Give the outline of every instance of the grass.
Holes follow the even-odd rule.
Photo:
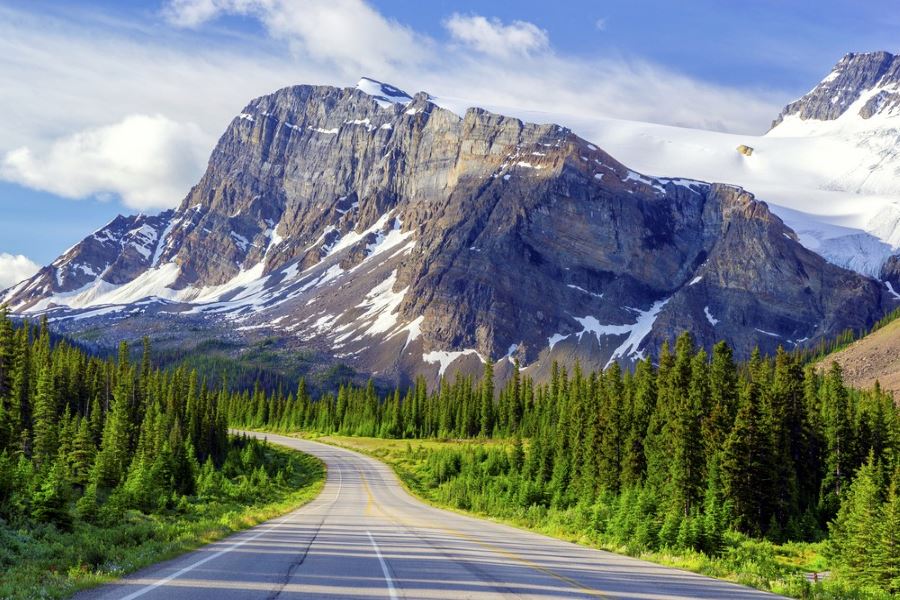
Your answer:
[[[131,509],[113,525],[98,526],[77,519],[71,531],[61,531],[50,525],[17,530],[0,521],[0,598],[13,600],[65,598],[80,590],[108,582],[149,565],[171,558],[288,512],[316,498],[324,483],[325,465],[314,457],[275,446],[267,446],[271,458],[292,465],[293,473],[281,484],[272,484],[270,493],[248,504],[230,500],[204,501],[189,498],[172,511],[148,515]]]
[[[795,598],[821,600],[889,600],[890,595],[875,589],[862,589],[850,582],[827,578],[816,585],[807,580],[807,574],[825,572],[829,570],[822,543],[791,542],[783,544],[749,538],[739,533],[728,533],[725,550],[719,555],[711,557],[700,552],[679,550],[648,551],[614,542],[594,532],[578,509],[556,510],[538,506],[527,508],[512,507],[502,515],[476,510],[463,510],[441,499],[438,488],[425,484],[432,479],[427,469],[428,453],[448,448],[458,449],[463,445],[504,445],[504,441],[448,440],[397,440],[340,436],[305,436],[322,442],[354,450],[377,458],[391,466],[408,491],[433,506],[480,517],[584,545],[631,556],[656,563],[731,581]]]

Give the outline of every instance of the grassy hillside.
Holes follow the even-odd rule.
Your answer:
[[[872,388],[877,380],[882,388],[893,393],[895,399],[900,399],[900,320],[894,320],[885,326],[854,342],[848,346],[821,359],[819,364],[826,367],[835,361],[843,368],[845,382],[850,386],[863,389]]]

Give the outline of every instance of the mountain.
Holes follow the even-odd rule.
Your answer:
[[[885,117],[900,114],[900,57],[884,51],[868,53],[851,53],[844,56],[833,69],[815,88],[798,100],[787,105],[772,125],[773,129],[785,122],[834,121],[844,118],[867,120],[880,116]]]
[[[480,370],[482,361],[502,359],[501,374],[516,359],[539,378],[554,360],[578,358],[588,367],[631,362],[686,328],[705,346],[726,338],[743,358],[757,345],[766,351],[822,340],[847,328],[866,328],[892,307],[893,298],[879,281],[831,264],[802,245],[796,233],[750,193],[738,186],[640,174],[563,126],[533,124],[473,107],[458,115],[424,92],[414,95],[365,78],[354,88],[295,86],[253,100],[231,123],[212,153],[206,172],[177,209],[154,216],[119,217],[1,297],[18,313],[47,313],[61,330],[104,344],[148,334],[164,347],[199,348],[209,339],[241,349],[260,341],[275,341],[275,352],[308,354],[312,363],[345,363],[362,372],[398,382],[420,373],[433,380],[451,369]]]
[[[900,251],[900,111],[895,99],[900,91],[899,58],[885,52],[849,54],[840,60],[829,74],[806,95],[788,104],[774,121],[773,128],[763,135],[725,133],[611,119],[589,120],[567,115],[553,115],[559,122],[569,125],[636,170],[737,184],[751,191],[797,233],[800,242],[832,263],[877,278],[890,280],[882,268]],[[741,145],[753,149],[749,155],[737,151]]]

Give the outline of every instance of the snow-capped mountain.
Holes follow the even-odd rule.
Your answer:
[[[727,338],[744,357],[757,345],[771,352],[779,343],[791,347],[871,324],[895,304],[887,289],[875,280],[830,264],[801,244],[796,233],[751,194],[740,187],[672,177],[652,177],[633,170],[563,126],[532,124],[476,108],[461,111],[423,93],[413,95],[365,78],[354,88],[296,86],[253,100],[232,122],[213,151],[207,171],[177,209],[154,216],[120,217],[88,237],[33,277],[6,292],[1,299],[19,313],[45,312],[70,334],[86,331],[108,343],[145,334],[183,346],[214,338],[244,343],[262,337],[290,340],[290,349],[312,349],[325,361],[342,361],[364,371],[400,381],[421,372],[433,379],[451,369],[479,370],[482,361],[502,359],[507,368],[516,358],[538,376],[557,358],[580,358],[586,366],[603,366],[615,360],[628,364],[686,328],[705,346]],[[730,148],[733,161],[765,159],[765,151],[745,156]]]
[[[647,172],[734,183],[751,191],[790,226],[804,245],[837,265],[892,282],[894,289],[900,289],[900,282],[882,269],[900,247],[900,57],[884,52],[846,55],[822,81],[800,99],[787,105],[765,135],[742,135],[617,120],[585,120],[565,115],[554,115],[555,119],[602,145],[609,152],[633,168]],[[753,149],[749,155],[737,151],[741,145]]]

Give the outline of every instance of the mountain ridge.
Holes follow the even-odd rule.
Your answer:
[[[862,53],[848,53],[838,62],[830,73],[808,93],[786,106],[772,124],[771,130],[781,124],[787,117],[795,115],[802,120],[834,121],[846,113],[862,97],[865,101],[855,115],[865,119],[881,114],[892,114],[900,112],[900,57],[885,51]]]
[[[231,123],[211,155],[208,170],[176,209],[154,217],[120,217],[2,297],[20,312],[48,312],[61,326],[76,330],[100,321],[112,331],[127,331],[124,321],[142,320],[151,329],[184,319],[203,332],[250,338],[265,331],[317,349],[332,360],[347,361],[363,371],[397,379],[423,373],[435,379],[452,368],[480,369],[482,360],[510,359],[541,371],[556,358],[577,357],[589,365],[630,364],[685,328],[692,330],[704,346],[728,338],[744,356],[757,344],[770,351],[778,344],[799,345],[851,327],[864,328],[885,312],[888,295],[876,282],[832,266],[806,248],[767,206],[739,187],[677,178],[653,178],[629,169],[596,146],[555,124],[537,125],[472,107],[462,117],[435,104],[425,92],[413,95],[365,78],[358,87],[292,86],[251,101]]]

